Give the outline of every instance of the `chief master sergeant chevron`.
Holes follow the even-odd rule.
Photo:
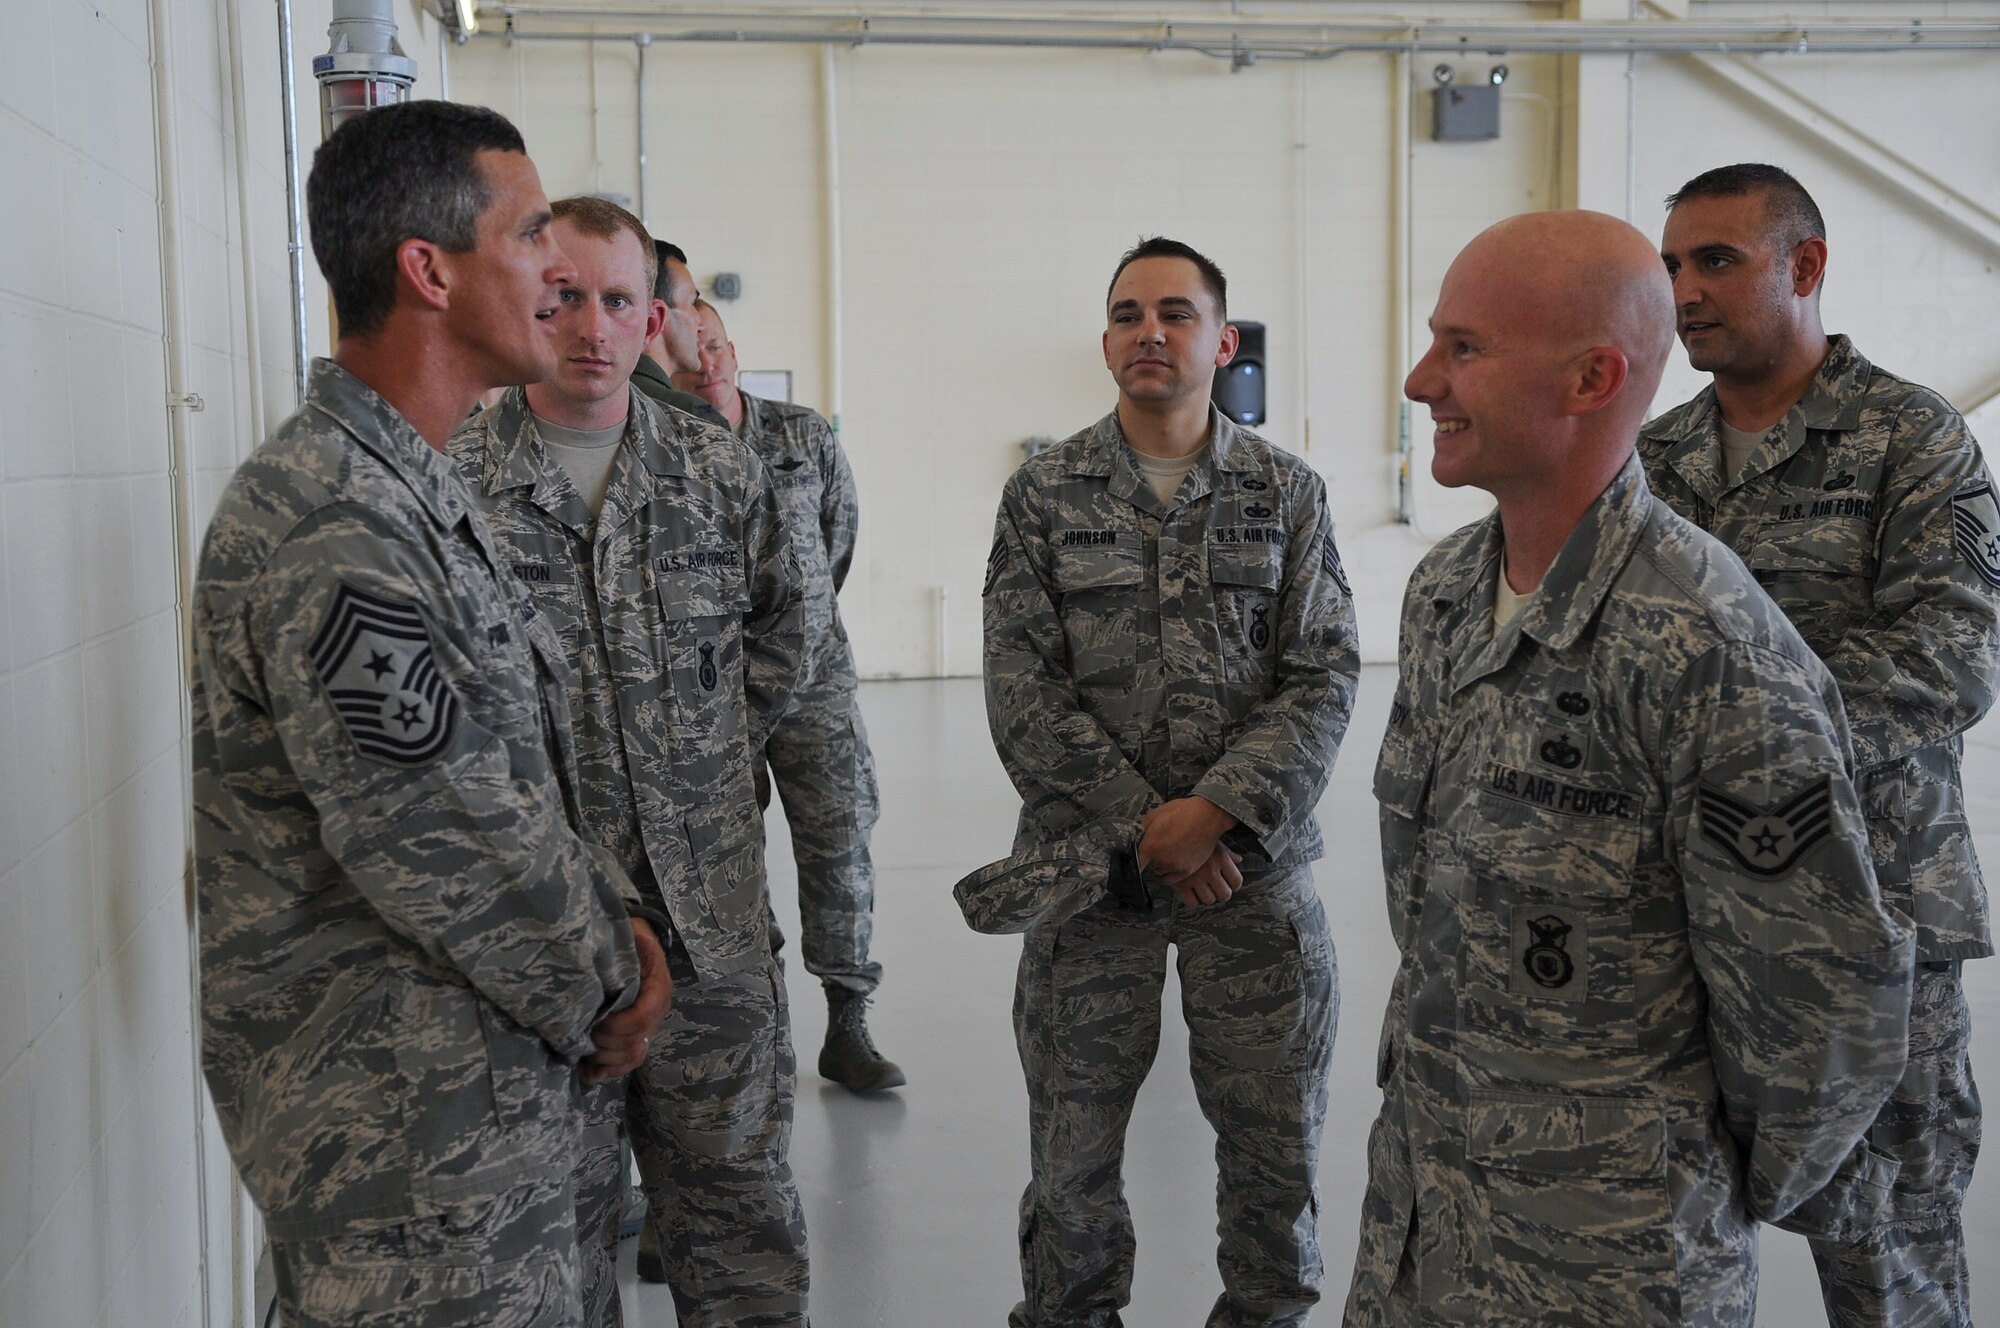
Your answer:
[[[1672,293],[1645,237],[1614,217],[1572,212],[1515,217],[1478,235],[1448,269],[1431,323],[1433,343],[1405,384],[1437,422],[1433,474],[1445,486],[1475,485],[1495,495],[1498,512],[1450,536],[1419,563],[1403,601],[1397,690],[1375,777],[1390,914],[1401,955],[1377,1058],[1385,1104],[1368,1141],[1369,1172],[1348,1325],[1749,1326],[1756,1305],[1756,1221],[1781,1217],[1827,1183],[1901,1073],[1908,1021],[1910,936],[1875,889],[1836,684],[1737,559],[1650,494],[1633,443],[1672,344]]]
[[[293,1328],[377,1323],[572,1328],[580,1312],[570,1184],[580,1120],[577,1083],[633,1069],[665,1008],[667,966],[628,879],[573,831],[575,778],[549,745],[567,721],[554,637],[511,577],[441,446],[484,389],[547,376],[555,348],[542,322],[568,272],[549,235],[550,210],[517,131],[494,112],[428,101],[373,110],[343,125],[319,151],[308,185],[313,243],[342,323],[334,360],[316,363],[304,405],[239,469],[221,497],[202,552],[194,598],[193,771],[204,1067],[230,1153],[268,1224],[283,1320]]]
[[[1003,764],[1024,800],[1015,846],[1022,851],[1113,820],[1141,822],[1137,858],[1161,886],[1150,909],[1105,902],[1030,929],[1023,941],[1014,1022],[1029,1093],[1032,1177],[1019,1210],[1024,1298],[1009,1317],[1012,1328],[1115,1328],[1130,1294],[1135,1242],[1121,1175],[1126,1124],[1157,1047],[1167,947],[1176,947],[1196,1096],[1217,1137],[1221,1294],[1206,1320],[1210,1328],[1303,1325],[1320,1295],[1316,1171],[1337,1005],[1335,958],[1309,864],[1323,851],[1314,811],[1351,713],[1358,668],[1353,612],[1318,474],[1209,405],[1213,371],[1235,351],[1222,272],[1186,244],[1153,238],[1127,252],[1113,276],[1103,350],[1120,395],[1113,413],[1023,466],[1005,486],[986,580],[984,664],[990,727]]]
[[[1826,337],[1819,313],[1828,253],[1822,214],[1802,185],[1778,167],[1741,163],[1698,175],[1672,197],[1662,246],[1690,364],[1713,374],[1713,386],[1643,429],[1638,448],[1655,491],[1675,510],[1731,546],[1835,676],[1847,711],[1882,895],[1917,926],[1910,1057],[1902,1081],[1837,1183],[1782,1224],[1810,1237],[1829,1320],[1837,1328],[1971,1328],[1969,1269],[1961,1211],[1980,1137],[1980,1103],[1969,1065],[1970,1026],[1961,962],[1993,954],[1986,892],[1972,842],[1959,768],[1962,734],[1989,709],[2000,677],[2000,515],[1990,474],[1959,413],[1934,392],[1871,365],[1845,336]]]

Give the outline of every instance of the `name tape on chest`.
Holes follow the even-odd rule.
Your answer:
[[[1275,526],[1217,526],[1210,531],[1210,543],[1224,545],[1253,545],[1282,546],[1286,541],[1285,530]]]
[[[740,569],[742,565],[741,549],[717,546],[672,552],[658,555],[653,564],[656,572],[663,574],[678,574]]]
[[[1051,547],[1058,548],[1093,547],[1115,546],[1119,541],[1120,532],[1113,529],[1068,529],[1055,532],[1050,539]]]
[[[416,603],[371,595],[343,583],[338,586],[326,620],[310,646],[311,662],[337,715],[359,752],[396,765],[414,766],[430,763],[449,747],[455,731],[458,701],[437,665],[427,625]]]
[[[1849,496],[1836,498],[1821,498],[1810,501],[1793,502],[1780,504],[1774,518],[1780,522],[1790,522],[1836,518],[1855,518],[1872,521],[1875,514],[1875,499],[1867,496]]]
[[[1554,777],[1522,770],[1497,762],[1491,762],[1487,774],[1487,788],[1497,795],[1526,805],[1569,815],[1630,821],[1638,815],[1637,795],[1622,790],[1593,788]]]

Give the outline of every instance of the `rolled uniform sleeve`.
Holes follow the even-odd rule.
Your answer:
[[[1670,760],[1668,841],[1684,882],[1694,963],[1706,989],[1709,1042],[1727,1126],[1745,1151],[1748,1209],[1763,1221],[1779,1219],[1826,1184],[1875,1116],[1904,1068],[1910,995],[1911,934],[1882,904],[1874,881],[1862,813],[1847,773],[1845,736],[1838,695],[1798,663],[1766,648],[1732,642],[1707,651],[1687,673],[1669,704],[1664,744]]]
[[[215,683],[263,699],[290,770],[320,819],[322,847],[386,926],[465,978],[480,995],[563,1057],[575,1060],[591,1053],[590,1027],[636,990],[637,961],[624,903],[632,887],[607,859],[578,837],[565,815],[542,729],[542,690],[520,622],[473,622],[434,611],[451,593],[427,550],[388,530],[365,508],[329,509],[278,548],[245,612],[238,661],[262,661],[258,677],[244,671]],[[328,622],[341,611],[344,590],[421,615],[440,685],[436,749],[409,763],[369,753],[337,702],[342,677],[328,677]]]
[[[1352,599],[1339,559],[1321,482],[1311,476],[1311,501],[1299,504],[1305,519],[1292,530],[1277,620],[1279,648],[1273,691],[1252,710],[1226,750],[1197,783],[1194,790],[1240,822],[1239,837],[1247,837],[1270,861],[1280,860],[1300,828],[1310,822],[1352,713],[1359,670],[1358,644]]]
[[[1932,393],[1919,391],[1903,401],[1892,424],[1887,455],[1895,460],[1878,496],[1885,510],[1878,525],[1873,610],[1865,622],[1847,631],[1825,661],[1842,688],[1858,764],[1863,769],[1900,759],[1970,728],[1991,706],[2000,674],[2000,590],[1981,567],[2000,577],[2000,542],[2000,530],[1978,529],[2000,512],[1991,502],[1990,477],[1960,415]],[[1974,524],[1959,539],[1960,504]]]
[[[1008,483],[1001,502],[983,595],[984,673],[989,725],[1002,764],[1037,824],[1048,834],[1107,817],[1137,820],[1163,800],[1104,728],[1079,705],[1051,575],[1046,516],[1031,484],[1019,472]]]

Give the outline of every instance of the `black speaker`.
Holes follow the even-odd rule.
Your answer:
[[[1212,400],[1220,411],[1234,422],[1250,425],[1262,425],[1266,420],[1265,327],[1261,322],[1232,321],[1239,332],[1239,348],[1230,363],[1217,369],[1212,385]]]

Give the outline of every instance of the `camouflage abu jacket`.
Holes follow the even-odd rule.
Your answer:
[[[565,772],[549,752],[562,722],[562,665],[553,636],[529,611],[454,470],[380,397],[329,360],[315,363],[305,404],[238,470],[221,497],[202,549],[194,607],[197,665],[191,693],[204,1068],[231,1153],[276,1240],[323,1236],[439,1211],[437,1205],[571,1170],[577,1120],[572,1062],[592,1051],[591,1025],[636,990],[637,967],[625,911],[630,882],[571,829]]]
[[[1977,957],[1993,953],[1987,896],[1967,821],[1959,767],[1963,733],[1988,710],[2000,678],[2000,506],[1978,448],[1957,412],[1937,394],[1874,367],[1838,335],[1814,384],[1765,439],[1740,484],[1725,485],[1719,476],[1721,421],[1713,388],[1645,426],[1639,448],[1654,489],[1670,506],[1732,547],[1834,674],[1847,709],[1883,895],[1917,923],[1917,956],[1927,961]]]
[[[1310,862],[1323,851],[1314,811],[1351,713],[1359,664],[1351,595],[1339,562],[1321,480],[1309,466],[1211,410],[1211,446],[1168,505],[1160,503],[1132,460],[1115,412],[1023,465],[1005,485],[984,590],[984,667],[989,723],[1000,758],[1024,800],[1016,849],[1061,838],[1106,817],[1136,820],[1162,800],[1203,795],[1242,823],[1228,838],[1256,867]]]
[[[1419,563],[1403,603],[1398,689],[1375,775],[1391,919],[1401,954],[1377,1064],[1386,1104],[1374,1132],[1349,1324],[1748,1325],[1755,1300],[1754,1221],[1780,1216],[1828,1183],[1903,1071],[1909,998],[1910,935],[1882,905],[1870,871],[1837,691],[1827,673],[1727,551],[1651,497],[1636,459],[1627,461],[1516,618],[1495,633],[1492,611],[1501,543],[1497,515],[1451,535]]]
[[[740,393],[744,413],[740,436],[760,457],[776,489],[806,590],[807,679],[827,674],[853,679],[855,667],[835,598],[850,570],[858,528],[858,500],[852,471],[827,419],[810,409]]]
[[[608,846],[642,889],[663,899],[674,929],[668,952],[680,980],[763,965],[770,961],[763,834],[752,782],[751,752],[761,751],[772,721],[786,706],[799,673],[803,616],[798,574],[762,465],[737,438],[632,393],[628,428],[601,513],[597,517],[541,444],[524,392],[516,388],[454,435],[450,447],[517,579],[576,666],[568,684],[586,833]]]

